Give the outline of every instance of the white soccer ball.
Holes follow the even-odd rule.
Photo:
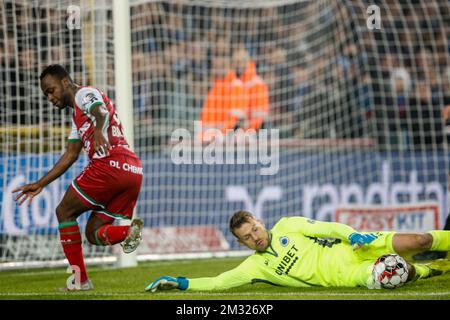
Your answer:
[[[378,258],[373,267],[372,272],[372,276],[376,286],[379,287],[392,289],[397,288],[403,285],[407,280],[409,273],[408,265],[404,259],[398,255],[394,254],[387,254]]]

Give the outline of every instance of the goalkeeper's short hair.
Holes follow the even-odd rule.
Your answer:
[[[237,237],[235,233],[234,234],[234,230],[238,228],[243,224],[250,221],[250,219],[254,219],[255,217],[250,212],[243,210],[241,210],[234,213],[230,220],[229,227],[230,230],[232,234],[236,237]]]

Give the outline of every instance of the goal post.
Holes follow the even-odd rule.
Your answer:
[[[129,0],[113,0],[113,6],[114,50],[114,55],[115,95],[115,103],[119,118],[124,126],[124,134],[131,148],[134,149],[134,132],[133,109],[132,84],[131,55],[131,40],[130,17],[130,9]],[[137,253],[133,252],[128,254],[119,251],[117,265],[119,267],[131,267],[137,265]],[[136,217],[136,211],[133,216]]]

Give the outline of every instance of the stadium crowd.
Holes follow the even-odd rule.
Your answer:
[[[211,68],[216,57],[225,57],[231,60],[236,50],[245,46],[256,66],[256,72],[269,88],[270,110],[262,126],[280,129],[280,138],[375,138],[380,147],[399,148],[406,150],[421,150],[428,147],[440,147],[443,142],[443,123],[441,110],[450,103],[450,7],[443,1],[409,0],[403,7],[395,0],[384,0],[382,8],[382,30],[369,30],[366,25],[368,1],[330,2],[328,6],[321,6],[314,2],[302,2],[276,7],[230,9],[211,6],[196,6],[176,1],[137,3],[131,7],[133,94],[138,147],[164,146],[174,128],[181,127],[192,129],[193,121],[200,119],[203,104],[213,83]],[[16,11],[17,20],[8,22],[0,41],[1,83],[0,88],[2,105],[12,105],[12,112],[1,109],[2,122],[10,124],[34,124],[58,119],[58,113],[44,114],[40,106],[43,102],[37,83],[38,72],[51,61],[66,64],[77,80],[88,83],[93,81],[93,73],[83,67],[86,56],[82,51],[81,30],[70,30],[64,27],[67,16],[65,8],[37,10],[25,2],[12,4],[6,0],[5,9]],[[101,87],[112,88],[114,81],[112,50],[106,54],[107,77]],[[114,39],[110,20],[107,25],[109,40]],[[106,16],[110,19],[112,13],[109,9]]]

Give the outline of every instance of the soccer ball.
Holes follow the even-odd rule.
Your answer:
[[[379,287],[392,289],[397,288],[403,285],[407,280],[409,273],[408,265],[404,259],[398,255],[394,254],[387,254],[378,258],[373,267],[372,272],[372,276],[375,283],[376,287],[381,288]]]

